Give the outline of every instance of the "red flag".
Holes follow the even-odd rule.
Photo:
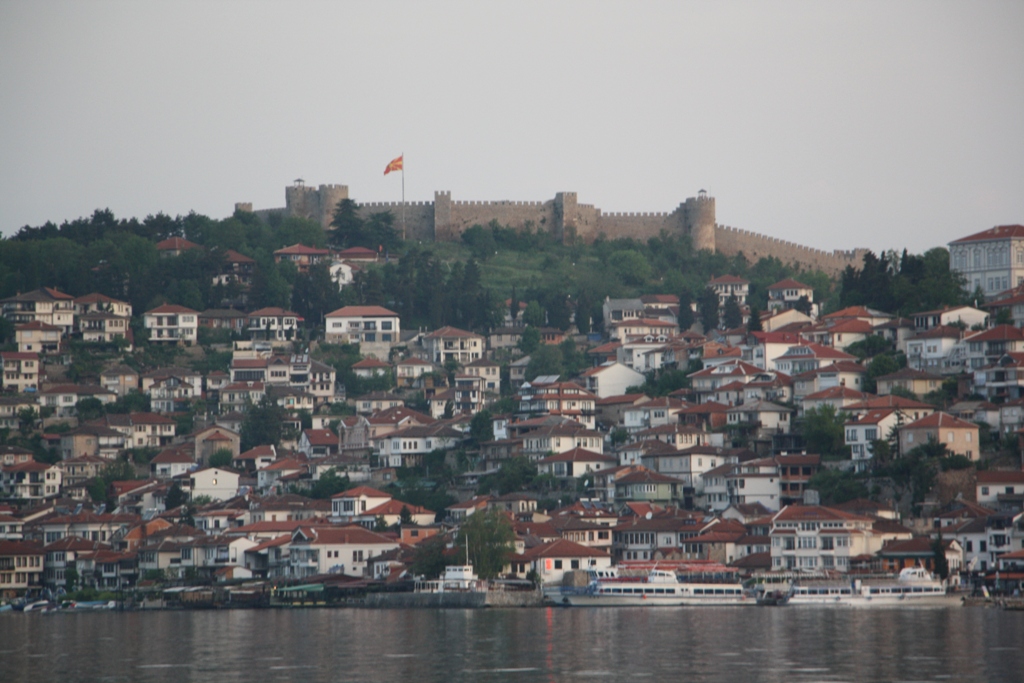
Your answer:
[[[384,172],[384,176],[393,171],[403,171],[403,160],[404,154],[396,158],[391,161],[387,166]]]

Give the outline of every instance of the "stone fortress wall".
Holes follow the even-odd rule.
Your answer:
[[[646,240],[661,233],[689,235],[695,247],[732,256],[742,252],[752,263],[763,257],[772,257],[806,270],[817,269],[836,277],[849,265],[859,269],[865,249],[826,251],[811,248],[757,233],[717,224],[715,218],[715,199],[701,190],[696,197],[688,198],[671,212],[606,213],[592,205],[578,203],[576,192],[558,192],[552,200],[540,202],[518,201],[456,201],[448,191],[437,191],[431,202],[374,202],[360,204],[360,213],[364,218],[374,213],[388,211],[394,215],[396,229],[410,239],[425,241],[455,241],[472,225],[486,225],[492,221],[514,228],[530,227],[551,231],[559,240],[568,241],[578,238],[590,242],[598,237]],[[348,197],[348,187],[343,185],[323,185],[313,187],[298,182],[286,188],[284,208],[259,210],[254,213],[264,218],[274,213],[317,220],[327,229],[337,202]],[[238,203],[235,209],[252,211],[252,204]]]

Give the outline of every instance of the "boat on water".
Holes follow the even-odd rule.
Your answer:
[[[451,565],[446,567],[441,577],[436,580],[420,580],[415,583],[414,592],[419,593],[486,593],[488,589],[488,583],[477,576],[471,563],[464,565]]]
[[[719,576],[693,575],[680,575],[673,571],[652,568],[645,576],[619,576],[607,570],[593,576],[591,581],[584,587],[561,586],[560,592],[547,596],[564,605],[571,606],[740,606],[756,605],[755,600],[747,595],[740,583]]]
[[[944,583],[921,567],[907,567],[894,579],[856,579],[825,581],[813,581],[793,583],[785,603],[792,606],[839,606],[862,607],[923,606],[949,606],[960,604],[960,595],[949,593]]]
[[[45,612],[57,609],[57,606],[52,602],[45,600],[40,600],[25,604],[22,610],[24,612]]]

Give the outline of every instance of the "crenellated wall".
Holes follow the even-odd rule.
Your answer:
[[[702,190],[694,197],[689,197],[672,212],[649,212],[605,213],[591,204],[579,204],[576,192],[558,192],[552,201],[471,201],[453,200],[449,191],[436,191],[433,202],[370,202],[360,204],[360,215],[365,218],[374,213],[388,211],[394,216],[396,229],[408,239],[450,241],[458,240],[463,232],[474,225],[486,225],[493,221],[517,229],[528,227],[549,231],[562,241],[572,241],[578,238],[590,242],[600,236],[610,239],[627,238],[646,240],[661,233],[689,235],[695,248],[719,252],[731,256],[741,252],[752,262],[764,257],[773,257],[803,269],[817,269],[836,277],[849,265],[859,268],[866,249],[829,252],[715,223],[715,199]],[[286,208],[257,210],[256,214],[263,217],[275,212],[317,220],[328,229],[337,203],[348,196],[348,187],[343,185],[321,185],[317,188],[297,184],[286,188]],[[238,203],[235,209],[252,210],[251,204]]]
[[[716,251],[732,257],[741,251],[751,264],[761,258],[770,257],[777,258],[785,264],[792,264],[808,270],[817,269],[836,277],[849,265],[860,268],[866,249],[857,249],[849,251],[837,250],[831,252],[812,248],[776,238],[729,226],[715,225],[715,239]]]

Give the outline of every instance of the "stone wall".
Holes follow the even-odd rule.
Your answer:
[[[727,226],[715,225],[715,250],[730,257],[742,252],[749,262],[753,263],[761,258],[774,257],[786,264],[796,266],[806,270],[820,270],[831,276],[838,276],[849,264],[860,269],[865,249],[857,249],[849,251],[837,250],[830,252],[807,247],[783,240]]]
[[[579,238],[589,243],[600,236],[610,239],[631,238],[643,241],[662,233],[690,235],[695,248],[719,252],[730,256],[742,252],[751,263],[765,257],[774,257],[785,263],[806,270],[817,269],[836,277],[849,265],[859,268],[866,249],[826,251],[715,223],[715,199],[701,190],[696,197],[689,197],[672,212],[605,213],[591,204],[579,204],[576,192],[558,192],[554,199],[540,202],[518,201],[454,201],[448,191],[435,191],[434,202],[382,202],[360,204],[360,215],[364,218],[375,212],[390,211],[394,216],[396,229],[408,239],[427,241],[457,241],[465,230],[475,225],[486,225],[493,221],[517,229],[528,227],[549,231],[564,242]],[[318,220],[327,229],[337,202],[348,197],[348,187],[341,185],[321,185],[317,188],[295,185],[286,188],[286,208],[257,210],[256,214],[264,218],[276,212]],[[251,204],[238,204],[236,208],[251,208]]]

